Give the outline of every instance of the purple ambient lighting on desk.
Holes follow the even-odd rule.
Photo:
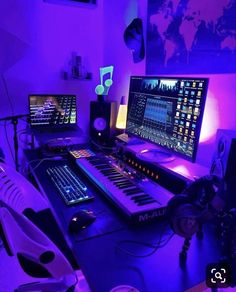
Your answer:
[[[201,176],[209,174],[209,169],[206,167],[202,165],[195,163],[193,163],[182,158],[175,156],[174,155],[174,159],[165,163],[159,163],[159,164],[164,166],[168,169],[172,171],[176,172],[185,177],[193,181],[197,178],[201,177]],[[143,142],[135,144],[126,146],[127,151],[129,151],[133,153],[138,153],[144,150],[154,149],[162,151],[162,148],[158,146],[151,143],[141,141]]]

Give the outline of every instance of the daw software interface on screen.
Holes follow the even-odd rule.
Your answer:
[[[75,125],[77,121],[76,102],[76,95],[45,95],[29,95],[30,122],[31,126],[36,127],[43,127],[48,126],[59,127],[66,126]]]
[[[194,161],[196,157],[196,152],[198,144],[202,120],[206,97],[208,83],[208,79],[204,78],[156,77],[148,77],[132,76],[130,82],[128,110],[127,125],[127,134],[135,135],[159,145],[190,160]]]

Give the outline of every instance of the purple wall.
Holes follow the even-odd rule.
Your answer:
[[[95,99],[94,89],[98,82],[98,69],[102,65],[103,39],[102,19],[103,11],[103,4],[101,0],[95,8],[58,5],[54,4],[46,3],[41,0],[11,0],[0,2],[0,73],[4,73],[9,93],[13,102],[15,114],[27,112],[27,97],[29,93],[71,93],[77,95],[79,108],[78,119],[81,127],[87,132],[89,117],[89,100]],[[75,52],[82,57],[82,60],[87,70],[93,74],[93,81],[63,80],[60,75],[61,71],[68,63],[71,57],[71,52]],[[0,117],[11,115],[11,111],[3,85],[2,79],[0,79]],[[1,138],[1,143],[5,145],[5,139]],[[2,138],[2,128],[0,125],[0,133]]]
[[[145,70],[145,60],[139,63],[134,64],[133,61],[131,51],[128,50],[124,42],[123,37],[124,30],[133,19],[133,18],[138,17],[142,18],[144,21],[144,31],[146,31],[146,14],[147,0],[132,0],[114,1],[104,0],[104,49],[103,53],[105,65],[113,64],[115,66],[114,73],[114,84],[109,93],[115,97],[115,99],[120,100],[121,96],[123,95],[127,97],[128,93],[129,83],[129,79],[130,75],[134,74],[140,75],[144,74]],[[112,18],[108,16],[112,14]]]

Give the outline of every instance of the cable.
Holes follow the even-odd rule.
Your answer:
[[[4,124],[4,128],[5,136],[9,150],[10,150],[10,152],[13,162],[15,162],[15,160],[12,150],[9,140],[6,125],[7,127],[7,121],[5,121]]]
[[[164,230],[165,232],[164,227],[166,227],[170,224],[166,224],[166,226],[164,225],[159,237],[157,244],[153,244],[145,242],[138,241],[132,240],[125,240],[118,242],[117,247],[118,250],[130,256],[138,258],[144,258],[148,257],[152,255],[160,248],[164,247],[171,239],[174,235],[174,232],[171,232],[170,236],[164,239],[163,240]],[[134,253],[129,251],[129,250],[120,246],[123,244],[131,244],[143,246],[145,247],[152,248],[153,250],[143,255]]]
[[[60,156],[55,156],[51,158],[36,159],[29,161],[26,165],[22,170],[22,172],[26,174],[27,175],[31,172],[36,170],[43,162],[48,161],[57,161],[66,160],[62,157]],[[26,170],[29,166],[31,164],[34,162],[36,162],[39,161],[38,164],[37,164],[32,168],[26,172]]]
[[[3,74],[1,74],[2,79],[5,91],[10,105],[12,116],[14,116],[14,109],[11,98],[10,97],[7,85],[5,78]]]

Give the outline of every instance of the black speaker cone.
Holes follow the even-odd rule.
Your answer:
[[[104,131],[106,129],[107,125],[107,123],[105,119],[101,117],[95,119],[93,124],[94,128],[98,131]]]

